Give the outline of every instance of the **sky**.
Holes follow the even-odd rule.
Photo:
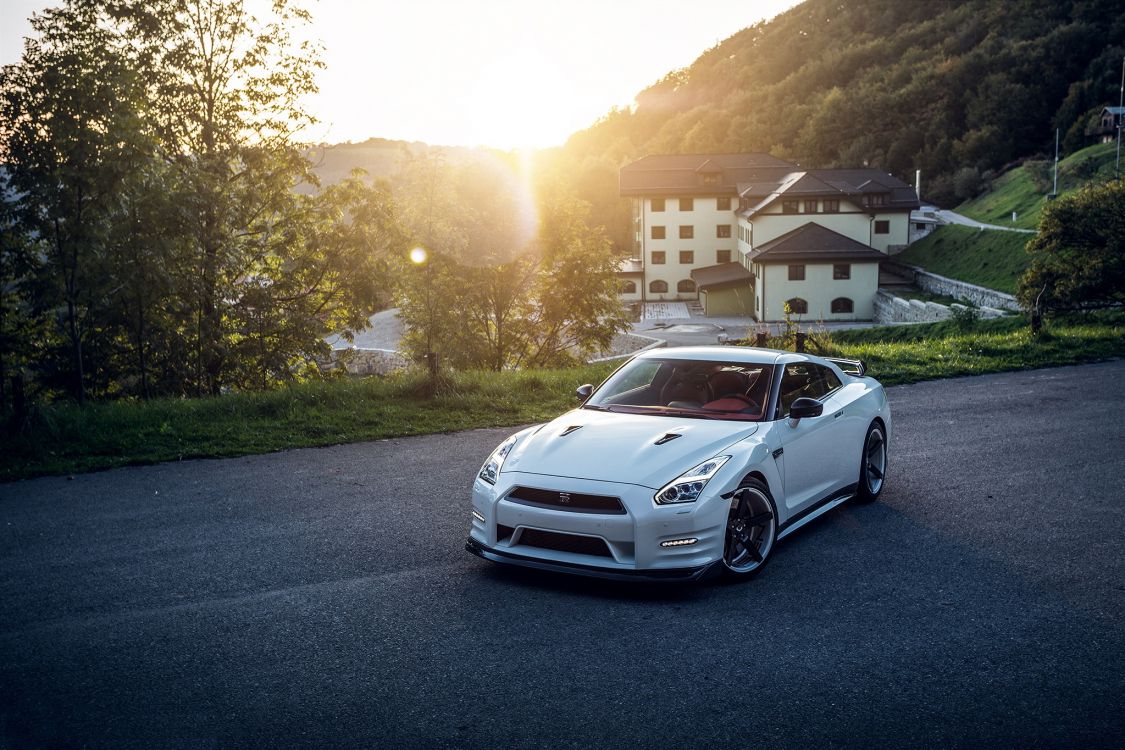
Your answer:
[[[636,93],[675,69],[689,65],[701,53],[737,31],[792,7],[797,0],[529,0],[323,0],[305,3],[315,18],[308,35],[323,42],[327,69],[319,75],[320,92],[307,106],[322,121],[306,138],[315,142],[362,141],[370,137],[424,141],[435,145],[488,146],[504,149],[561,145],[571,133],[589,126],[613,107],[630,106]],[[0,0],[0,65],[19,61],[23,38],[32,32],[26,17],[55,3],[39,0]],[[249,7],[266,0],[248,0]]]

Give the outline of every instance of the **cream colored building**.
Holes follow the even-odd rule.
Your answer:
[[[913,187],[876,169],[807,170],[767,154],[732,155],[667,155],[646,157],[621,169],[621,195],[634,199],[635,257],[621,271],[627,301],[700,300],[707,315],[736,315],[754,290],[753,317],[765,321],[780,320],[783,301],[773,293],[794,283],[808,305],[809,316],[822,320],[871,319],[878,282],[878,259],[909,244],[909,212],[919,206]],[[801,244],[810,244],[805,280],[778,279],[773,256],[762,254],[773,241],[787,236],[785,254],[799,253]],[[846,255],[856,256],[854,272],[846,279],[833,278],[833,266],[821,258],[827,245]],[[735,278],[727,263],[741,264],[750,274]],[[797,231],[811,224],[820,228],[813,233]],[[845,303],[838,300],[851,300],[851,310],[844,313]],[[703,289],[700,273],[713,288]],[[716,276],[708,271],[727,267]],[[859,261],[859,249],[869,251]]]

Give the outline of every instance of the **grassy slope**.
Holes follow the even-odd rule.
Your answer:
[[[453,376],[453,393],[430,398],[424,394],[424,380],[416,375],[309,383],[274,392],[238,394],[218,398],[96,404],[81,408],[62,404],[39,408],[21,437],[0,438],[0,481],[186,458],[232,456],[286,449],[474,428],[517,425],[547,420],[574,406],[573,388],[584,382],[600,382],[617,364],[605,363],[570,370],[493,373],[464,373]],[[1110,312],[1051,323],[1049,335],[1033,340],[1022,317],[980,321],[967,332],[950,323],[875,328],[834,332],[830,346],[833,354],[866,359],[873,374],[888,386],[946,377],[1069,364],[1125,356],[1125,313]]]
[[[1029,229],[1037,228],[1042,209],[1046,202],[1045,193],[1049,189],[1052,165],[1043,163],[1038,167],[1028,164],[1010,170],[996,179],[990,191],[957,207],[957,212],[983,222]],[[1113,177],[1115,162],[1115,144],[1099,144],[1081,150],[1060,161],[1059,170],[1059,194],[1071,193],[1088,182],[1109,180]],[[1017,221],[1013,224],[1010,217],[1013,211],[1017,211]],[[1037,171],[1040,176],[1039,181],[1033,176]]]
[[[961,226],[948,225],[939,228],[927,237],[913,244],[894,259],[905,263],[920,266],[934,273],[1005,292],[1014,293],[1017,280],[1027,266],[1029,259],[1023,247],[1033,235],[996,230],[979,230]]]

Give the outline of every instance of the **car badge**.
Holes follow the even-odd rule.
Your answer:
[[[559,499],[560,503],[565,504],[569,504],[571,499],[570,494],[565,492],[559,492]]]

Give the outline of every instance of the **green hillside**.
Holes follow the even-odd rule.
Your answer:
[[[980,230],[965,226],[947,225],[939,228],[927,237],[913,244],[894,258],[901,262],[918,266],[937,274],[993,289],[1014,294],[1017,280],[1026,268],[1030,259],[1023,248],[1033,235],[999,230]]]
[[[1049,161],[1029,161],[999,176],[993,183],[990,191],[959,206],[956,211],[979,221],[1030,229],[1037,228],[1042,208],[1052,187],[1053,164]],[[1116,144],[1099,144],[1081,150],[1059,162],[1059,195],[1072,192],[1090,182],[1097,182],[1113,179],[1116,157]],[[1011,222],[1012,211],[1018,212],[1016,223]]]
[[[975,195],[982,181],[1014,160],[1053,153],[1055,127],[1062,128],[1064,154],[1089,145],[1083,131],[1104,105],[1117,102],[1121,60],[1125,52],[1125,4],[1120,0],[971,0],[931,3],[896,0],[808,0],[773,19],[743,29],[702,54],[692,65],[669,74],[637,95],[634,107],[615,110],[569,140],[558,162],[623,248],[628,242],[628,222],[620,220],[616,174],[622,163],[653,153],[769,152],[810,167],[875,165],[912,183],[915,169],[921,169],[928,199],[949,207]]]

